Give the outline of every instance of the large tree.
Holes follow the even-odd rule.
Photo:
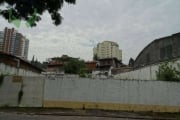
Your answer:
[[[57,25],[61,24],[62,18],[62,17],[59,11],[62,7],[65,1],[66,2],[71,4],[75,4],[76,0],[0,0],[0,6],[3,6],[3,8],[1,7],[0,11],[0,15],[4,17],[4,18],[10,22],[14,19],[29,21],[31,27],[32,26],[36,26],[37,22],[41,20],[41,15],[46,11],[48,11],[51,16],[51,18],[54,24]]]
[[[65,73],[72,74],[81,74],[82,70],[86,69],[85,68],[85,62],[83,60],[75,59],[70,59],[64,67]]]

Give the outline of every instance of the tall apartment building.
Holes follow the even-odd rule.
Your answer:
[[[25,38],[22,34],[17,32],[14,28],[10,29],[7,28],[7,26],[4,30],[3,34],[4,33],[3,41],[2,45],[2,49],[1,47],[0,51],[10,54],[20,57],[24,59],[27,59],[28,53],[29,44],[29,40]]]
[[[25,49],[22,49],[22,57],[23,55],[26,60],[28,57],[29,44],[29,40],[25,38],[23,43],[23,47],[21,47]]]
[[[97,47],[94,47],[93,50],[93,54],[95,59],[102,59],[111,58],[115,58],[120,61],[122,60],[122,50],[119,49],[119,45],[117,43],[110,41],[105,41],[101,43],[98,43]]]
[[[14,28],[10,29],[7,28],[7,26],[4,30],[4,39],[3,48],[3,52],[4,52],[8,53],[13,54],[12,52],[14,51],[12,51],[14,48],[14,44],[15,40],[16,36],[15,38],[16,32]]]

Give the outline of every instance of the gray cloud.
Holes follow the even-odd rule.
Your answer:
[[[106,40],[111,40],[117,42],[123,51],[123,62],[127,64],[130,57],[136,58],[136,57],[142,49],[152,41],[157,38],[170,35],[174,33],[180,32],[180,17],[179,13],[180,9],[180,1],[178,0],[123,0],[77,0],[77,5],[69,5],[67,4],[63,7],[62,14],[64,18],[62,25],[58,26],[57,27],[53,25],[49,15],[45,13],[42,20],[37,27],[33,28],[28,28],[22,23],[21,27],[17,29],[29,38],[30,42],[29,58],[30,60],[34,54],[42,61],[50,57],[56,56],[60,56],[63,54],[67,54],[74,57],[78,57],[82,58],[86,60],[91,60],[93,55],[92,51],[93,47],[99,42]],[[3,30],[4,26],[13,27],[13,25],[8,23],[1,17],[0,21],[2,24],[0,26]]]

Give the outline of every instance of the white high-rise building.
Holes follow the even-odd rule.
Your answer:
[[[119,45],[117,43],[110,41],[105,41],[101,43],[98,43],[97,47],[94,47],[93,50],[93,54],[95,59],[100,59],[111,58],[115,58],[119,60],[120,62],[122,59],[122,50],[119,49]]]
[[[24,37],[23,42],[22,51],[22,55],[20,56],[23,56],[26,60],[28,56],[29,44],[29,40],[28,39]]]

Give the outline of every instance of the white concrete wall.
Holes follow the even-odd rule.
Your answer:
[[[0,86],[0,105],[1,107],[3,106],[18,107],[42,107],[43,96],[44,86],[44,79],[41,77],[22,77],[16,78],[12,76],[7,76],[9,77],[5,77],[5,78]],[[20,104],[18,104],[18,95],[21,89],[22,89],[23,93],[22,98],[20,102]]]
[[[46,79],[45,82],[44,100],[47,101],[62,101],[83,102],[88,102],[109,103],[130,104],[135,104],[156,105],[178,106],[180,106],[180,83],[174,82],[155,81],[129,80],[125,80],[97,79],[86,79],[78,78],[74,79],[72,78],[68,78],[64,79],[62,78],[60,79],[52,80]]]
[[[157,64],[156,64],[144,67],[133,71],[122,73],[119,74],[114,76],[114,79],[118,79],[133,80],[154,80],[158,79],[156,77],[156,71],[158,71],[158,69],[161,63]],[[171,64],[175,67],[177,68],[177,64],[180,64],[180,59],[175,59],[177,60],[173,60],[168,64]]]
[[[19,106],[22,107],[42,107],[43,96],[44,90],[44,79],[41,77],[23,77],[23,84],[22,82],[23,88],[23,96],[21,102]]]
[[[16,83],[12,81],[12,77],[6,77],[2,82],[2,84],[0,86],[0,106],[9,106],[16,107],[18,104],[18,93],[20,90],[21,85],[20,83]]]
[[[7,65],[3,64],[5,63],[0,63],[0,74],[3,73],[1,74],[13,75],[28,76],[39,76],[40,74],[27,70],[21,69],[18,70],[17,68]]]
[[[0,106],[29,107],[42,107],[45,101],[53,104],[53,100],[56,104],[56,102],[60,101],[75,102],[100,103],[116,104],[139,105],[147,105],[151,106],[154,105],[167,106],[171,106],[180,107],[180,82],[171,82],[148,80],[150,81],[144,80],[124,80],[102,79],[96,79],[74,78],[66,78],[60,77],[55,79],[51,79],[43,77],[21,77],[23,78],[6,77],[3,82],[0,86]],[[23,93],[22,100],[18,106],[18,93],[22,89]],[[152,108],[156,110],[156,107]]]

